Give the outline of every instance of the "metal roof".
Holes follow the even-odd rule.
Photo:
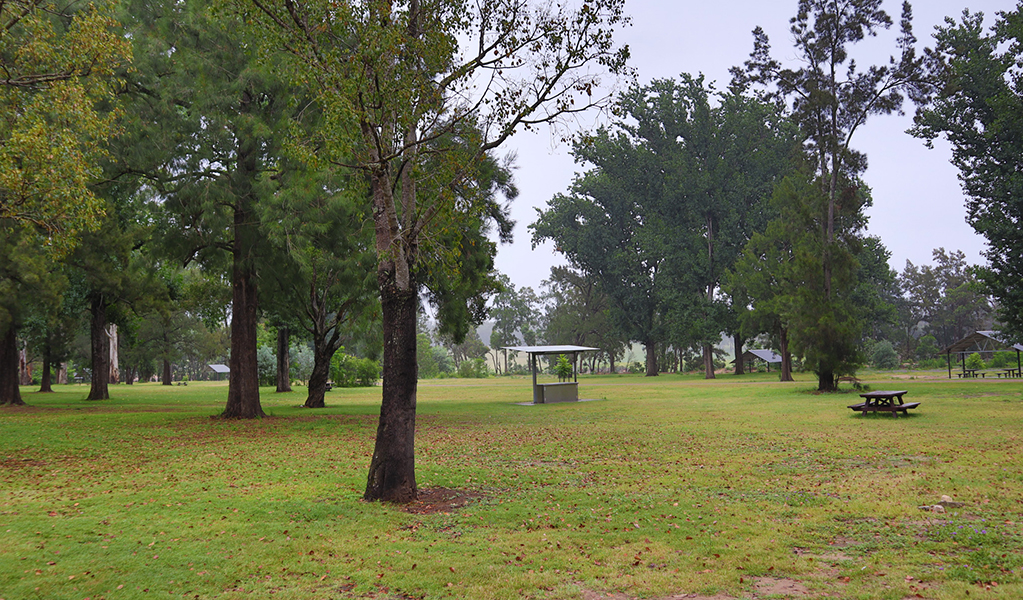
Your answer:
[[[748,350],[743,353],[744,360],[745,359],[752,357],[760,359],[770,363],[782,363],[782,357],[771,350],[761,349],[756,349],[754,350]]]
[[[599,351],[599,348],[570,345],[546,345],[544,346],[517,346],[505,347],[502,349],[525,352],[531,354],[545,355],[548,354],[564,354],[591,351]]]
[[[230,370],[228,366],[221,364],[211,364],[207,366],[212,370],[217,373],[230,373]]]
[[[944,350],[945,353],[964,352],[978,346],[987,346],[979,350],[992,350],[991,345],[997,346],[997,349],[1012,349],[1018,351],[1023,351],[1023,344],[1015,343],[1004,340],[1000,331],[989,331],[977,331],[954,343]]]

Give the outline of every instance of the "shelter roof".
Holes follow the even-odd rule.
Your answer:
[[[771,363],[782,363],[782,357],[771,350],[761,349],[756,349],[754,350],[748,350],[743,353],[744,360],[748,360],[752,358],[756,358]]]
[[[230,373],[230,370],[228,366],[221,364],[211,364],[207,366],[216,373]]]
[[[989,330],[987,331],[977,331],[952,344],[944,350],[945,353],[964,352],[978,346],[987,346],[986,350],[995,349],[1011,349],[1019,351],[1023,351],[1023,344],[1006,341],[1003,337],[1001,332]]]
[[[599,348],[578,346],[574,345],[545,345],[543,346],[515,346],[505,347],[502,349],[525,352],[531,354],[540,355],[563,354],[591,351],[599,351]]]

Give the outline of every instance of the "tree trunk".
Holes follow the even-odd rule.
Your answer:
[[[782,359],[781,368],[780,381],[785,382],[789,382],[794,381],[792,374],[792,363],[791,354],[788,347],[787,330],[783,328],[780,333],[779,340],[779,349]]]
[[[330,362],[336,348],[332,352],[330,348],[323,344],[314,342],[314,363],[308,384],[308,390],[307,399],[304,405],[307,408],[321,408],[325,407],[325,401],[326,383],[329,377]]]
[[[168,386],[172,385],[172,374],[171,363],[167,358],[163,359],[161,381],[162,385]]]
[[[96,294],[91,300],[91,326],[90,330],[91,344],[91,387],[87,400],[102,400],[109,399],[108,383],[109,377],[110,340],[107,334],[107,306],[102,294]]]
[[[735,354],[735,375],[744,375],[746,372],[745,364],[743,358],[744,351],[743,353],[744,340],[742,336],[738,334],[733,335]]]
[[[279,393],[292,391],[290,383],[290,331],[288,327],[284,326],[279,326],[277,332],[277,358],[276,389],[275,391]]]
[[[404,503],[414,501],[418,493],[415,476],[414,445],[417,396],[416,325],[418,300],[414,285],[411,290],[402,290],[395,285],[393,272],[379,274],[384,341],[383,364],[382,404],[375,445],[364,498],[371,501],[377,500]]]
[[[645,344],[646,354],[646,371],[645,376],[650,377],[659,375],[656,352],[657,354],[657,342],[648,340]]]
[[[44,345],[42,350],[43,356],[43,361],[41,378],[40,393],[52,393],[52,365],[50,348],[48,343]]]
[[[67,371],[68,367],[66,362],[61,362],[58,366],[56,379],[58,385],[64,385],[68,384],[68,375]]]
[[[21,406],[25,404],[20,395],[19,380],[19,355],[17,345],[16,328],[11,324],[0,341],[0,406]]]
[[[120,383],[119,361],[118,352],[118,336],[116,324],[110,323],[107,327],[107,333],[109,340],[108,344],[110,353],[109,360],[109,377],[108,381],[114,385]]]
[[[233,278],[233,291],[229,390],[227,404],[221,416],[225,418],[256,418],[266,416],[262,410],[259,396],[256,335],[258,320],[255,274],[247,264],[239,247],[244,242],[239,242],[237,230],[242,226],[238,222],[246,218],[244,211],[235,210],[236,236]]]
[[[234,238],[233,242],[231,351],[229,363],[230,375],[227,405],[221,416],[225,418],[256,418],[265,416],[260,404],[257,355],[257,332],[258,318],[255,253],[259,240],[258,218],[255,212],[255,194],[253,183],[258,178],[257,157],[259,142],[251,132],[236,131],[238,154],[234,186],[237,194],[234,207]],[[242,113],[252,109],[255,97],[247,89],[241,97]]]
[[[705,371],[705,379],[715,379],[714,358],[713,346],[710,344],[704,344],[703,349],[703,359]]]
[[[819,380],[818,391],[823,392],[833,392],[837,391],[837,387],[834,372],[830,369],[821,369],[818,374]]]
[[[18,350],[19,360],[19,377],[20,385],[32,385],[32,365],[28,358],[28,347],[23,347]]]

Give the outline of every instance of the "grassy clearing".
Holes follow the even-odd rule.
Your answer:
[[[948,381],[927,372],[884,381],[867,374],[874,389],[909,389],[907,399],[923,403],[909,418],[857,414],[844,407],[859,399],[853,395],[815,396],[811,380],[779,385],[773,375],[725,376],[711,382],[687,376],[581,378],[581,396],[601,400],[568,405],[518,406],[531,397],[528,379],[426,381],[420,384],[417,467],[420,488],[452,488],[482,495],[458,510],[419,514],[360,501],[375,431],[380,389],[329,391],[326,410],[301,409],[305,389],[282,395],[264,389],[263,404],[271,418],[250,422],[210,420],[224,405],[227,384],[115,386],[110,401],[85,402],[85,386],[59,386],[56,394],[23,393],[30,407],[0,409],[0,599],[245,598],[318,599],[365,598],[578,599],[591,592],[619,592],[639,599],[693,593],[741,598],[775,597],[758,585],[773,579],[793,580],[806,589],[796,597],[865,599],[1023,597],[1023,466],[1020,455],[1023,420],[1023,386],[1017,381]],[[940,515],[917,508],[937,502],[944,493],[965,504]]]

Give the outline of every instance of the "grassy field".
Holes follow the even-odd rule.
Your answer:
[[[267,419],[243,422],[211,419],[226,402],[226,383],[114,386],[110,401],[86,402],[86,386],[58,386],[55,394],[22,393],[29,407],[0,409],[0,599],[273,599],[420,598],[521,599],[672,598],[694,593],[713,598],[803,598],[894,599],[1023,598],[1023,443],[1023,382],[946,380],[941,373],[864,376],[874,389],[906,389],[921,406],[907,418],[856,414],[845,406],[859,400],[854,394],[816,395],[811,379],[780,385],[772,373],[705,381],[693,376],[602,376],[580,379],[580,395],[597,401],[545,406],[519,406],[531,397],[527,378],[421,381],[417,441],[417,480],[428,501],[407,508],[360,501],[375,434],[380,389],[333,390],[321,410],[300,409],[305,389],[285,395],[262,391]],[[942,513],[921,511],[944,495],[964,504]]]

